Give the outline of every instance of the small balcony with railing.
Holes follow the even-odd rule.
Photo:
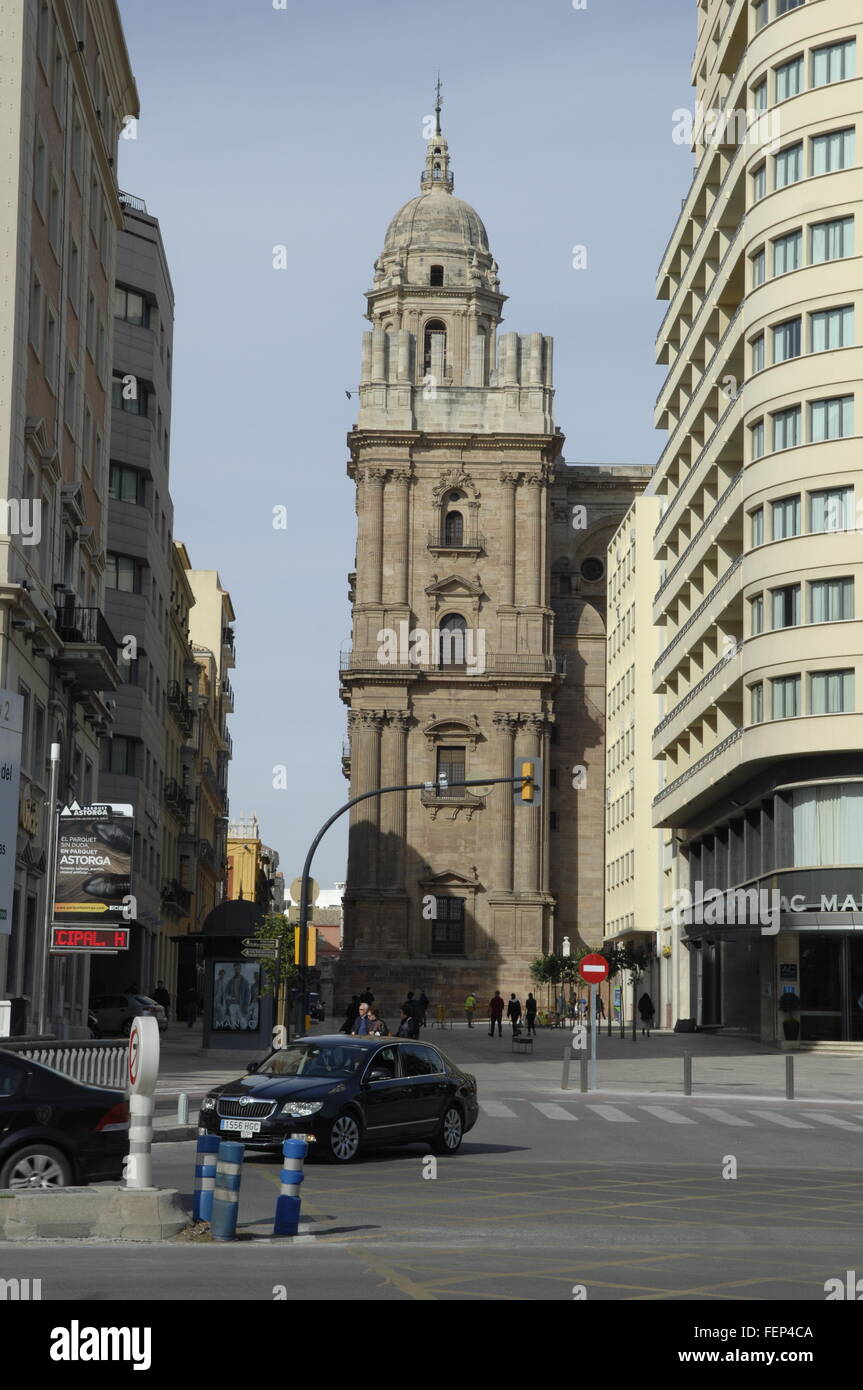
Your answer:
[[[185,888],[176,880],[172,879],[164,884],[161,891],[161,902],[163,910],[173,917],[182,917],[189,913],[191,906],[191,892]]]
[[[469,518],[466,523],[461,513],[450,512],[443,518],[439,528],[427,532],[427,548],[434,554],[461,553],[470,553],[479,554],[486,549],[486,538]]]
[[[170,681],[166,690],[166,699],[168,707],[186,738],[190,736],[193,727],[195,712],[187,693],[177,681]]]
[[[121,682],[120,674],[116,662],[118,643],[100,608],[78,606],[69,601],[56,609],[55,626],[63,645],[62,650],[52,659],[59,675],[69,677],[79,691],[101,691],[117,689]]]
[[[235,636],[233,628],[227,626],[223,626],[221,637],[222,649],[222,667],[226,668],[235,666]]]
[[[220,686],[224,710],[226,714],[234,711],[234,692],[231,683],[227,677],[223,677]]]
[[[182,786],[177,779],[172,778],[165,782],[163,793],[163,803],[184,825],[188,820],[192,804],[192,798]]]

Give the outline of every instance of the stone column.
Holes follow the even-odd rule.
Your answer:
[[[520,475],[514,472],[502,472],[499,477],[502,486],[501,525],[502,548],[501,553],[501,603],[508,605],[515,605],[515,497]]]
[[[405,848],[407,829],[407,792],[396,792],[381,798],[381,859],[378,877],[381,886],[404,890]],[[407,744],[410,716],[407,711],[387,710],[382,750],[382,785],[404,785],[407,779]]]
[[[380,798],[370,798],[351,809],[350,816],[348,882],[352,888],[368,888],[377,885],[377,855],[380,818]],[[380,785],[382,712],[373,710],[351,710],[349,714],[349,727],[351,731],[351,796],[357,796]]]
[[[382,591],[383,499],[386,470],[381,468],[367,468],[364,472],[358,500],[357,576],[357,604],[381,603]]]
[[[517,893],[537,894],[540,890],[540,852],[543,818],[541,808],[534,805],[524,804],[514,809],[515,863],[515,889]],[[529,714],[521,717],[516,750],[516,763],[520,758],[540,759],[545,721],[539,714]]]
[[[409,512],[409,490],[411,478],[408,471],[401,470],[392,472],[390,486],[393,493],[393,507],[391,517],[392,537],[388,539],[388,552],[392,558],[392,573],[390,602],[401,605],[407,605],[408,601]]]
[[[529,475],[526,479],[527,488],[526,495],[525,542],[523,553],[524,558],[520,580],[520,602],[527,606],[539,606],[541,602],[543,553],[542,544],[542,531],[547,481],[542,475]]]
[[[494,834],[491,884],[493,891],[511,893],[513,888],[513,829],[514,813],[513,790],[512,785],[500,784],[493,789],[490,801],[494,809]],[[505,712],[495,712],[492,720],[496,735],[495,777],[513,777],[514,742],[518,719],[516,715]]]

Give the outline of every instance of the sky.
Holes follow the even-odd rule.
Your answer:
[[[570,0],[325,0],[119,0],[141,104],[135,139],[120,140],[119,182],[159,218],[176,296],[171,476],[176,538],[186,542],[194,568],[217,569],[237,611],[230,816],[258,815],[264,841],[278,851],[288,884],[298,873],[317,829],[349,795],[340,762],[346,712],[338,693],[338,655],[351,638],[347,580],[355,555],[354,487],[346,475],[346,435],[355,420],[362,331],[373,266],[393,213],[418,192],[424,158],[423,119],[432,111],[439,68],[456,194],[474,206],[486,225],[507,302],[503,331],[542,332],[555,338],[556,415],[569,463],[654,465],[664,437],[652,429],[653,403],[663,376],[652,351],[663,308],[655,299],[655,272],[692,174],[692,152],[672,140],[674,109],[693,105],[689,75],[696,30],[696,0],[589,0],[578,10]],[[312,869],[323,887],[345,879],[346,819],[329,831]],[[586,266],[573,269],[575,246],[586,247]],[[287,508],[286,527],[273,526],[274,508]],[[272,264],[277,246],[286,247],[283,270]],[[287,768],[287,786],[273,786],[279,766]]]

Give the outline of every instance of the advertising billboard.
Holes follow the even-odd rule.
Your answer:
[[[131,805],[96,804],[83,807],[74,802],[59,813],[58,822],[54,923],[59,926],[100,925],[128,922],[134,913],[130,908],[132,855],[133,849],[133,809]]]

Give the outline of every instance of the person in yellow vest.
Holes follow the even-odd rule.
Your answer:
[[[468,992],[464,1005],[464,1009],[469,1029],[473,1027],[472,1021],[477,1001],[473,992]]]

